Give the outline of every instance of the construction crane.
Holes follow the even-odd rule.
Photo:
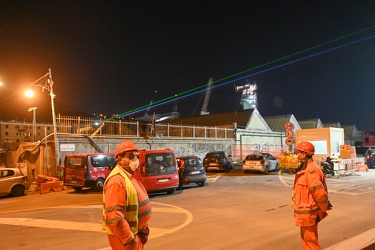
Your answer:
[[[211,90],[213,79],[214,78],[210,78],[207,86],[207,90],[206,91],[205,96],[202,107],[200,114],[203,115],[207,115],[210,113],[206,110],[208,109],[208,104],[210,97]]]

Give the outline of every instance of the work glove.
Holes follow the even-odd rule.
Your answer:
[[[327,206],[327,210],[331,210],[333,207],[333,206],[328,199],[327,204],[328,202]]]
[[[149,230],[149,228],[147,227],[143,229],[141,229],[139,230],[137,234],[138,234],[141,240],[142,244],[146,244],[148,240]]]

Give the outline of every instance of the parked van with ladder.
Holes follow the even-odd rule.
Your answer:
[[[86,154],[67,154],[64,161],[64,186],[69,186],[76,190],[81,190],[85,187],[90,187],[97,191],[102,191],[104,184],[105,180],[111,171],[115,163],[115,158],[114,153],[88,153]]]
[[[166,192],[170,194],[174,193],[179,185],[179,179],[178,168],[174,151],[167,149],[158,149],[154,150],[139,150],[139,158],[140,164],[138,168],[134,174],[139,181],[141,182],[149,193],[154,192]]]

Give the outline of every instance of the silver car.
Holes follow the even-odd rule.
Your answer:
[[[267,175],[269,171],[279,170],[279,164],[276,158],[271,155],[272,154],[259,152],[258,153],[254,153],[247,156],[246,157],[243,161],[242,167],[242,171],[245,173],[249,171],[258,171],[263,173]]]
[[[26,186],[27,185],[26,178],[18,168],[0,168],[0,195],[6,195],[10,194],[12,196],[20,196],[25,194]]]

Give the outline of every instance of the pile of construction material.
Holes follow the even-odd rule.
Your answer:
[[[34,185],[37,185],[38,186],[39,190],[39,193],[42,194],[48,193],[51,191],[55,192],[63,190],[61,181],[58,178],[44,175],[38,175],[36,179],[36,181]],[[37,187],[34,187],[36,191],[36,189]]]

